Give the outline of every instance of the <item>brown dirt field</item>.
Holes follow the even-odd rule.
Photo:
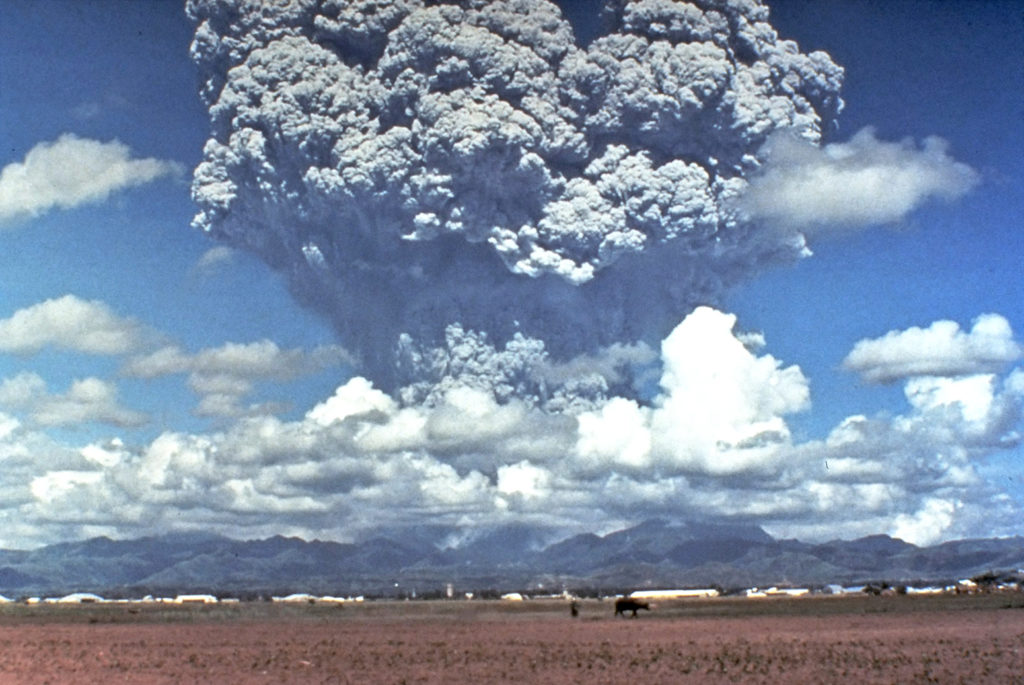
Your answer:
[[[1024,683],[1024,596],[981,600],[886,598],[663,602],[637,620],[612,618],[612,604],[594,600],[582,602],[580,619],[570,619],[566,603],[532,601],[512,606],[496,602],[376,602],[342,608],[321,606],[285,607],[263,604],[214,607],[138,608],[116,605],[81,607],[5,607],[0,613],[0,684],[29,683],[615,683],[833,683]]]

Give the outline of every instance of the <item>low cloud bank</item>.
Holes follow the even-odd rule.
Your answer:
[[[809,385],[801,371],[757,350],[755,337],[736,332],[734,316],[701,307],[683,321],[661,344],[657,388],[650,402],[595,392],[585,404],[553,404],[554,393],[499,396],[510,376],[543,377],[543,353],[526,345],[521,365],[509,376],[509,350],[477,349],[474,355],[482,369],[475,383],[442,382],[428,400],[410,404],[355,376],[296,421],[265,415],[238,418],[222,431],[207,434],[165,433],[148,444],[132,447],[119,441],[94,443],[78,450],[61,447],[15,419],[6,418],[0,444],[9,465],[5,489],[11,496],[0,521],[20,520],[2,544],[104,533],[123,536],[170,529],[202,528],[244,537],[286,532],[312,538],[352,539],[384,528],[417,525],[428,515],[432,523],[467,526],[522,520],[573,529],[605,530],[649,517],[722,517],[765,525],[773,533],[810,539],[887,532],[916,543],[1014,530],[1018,520],[1013,503],[981,478],[976,467],[986,456],[1018,444],[1024,397],[1024,371],[907,377],[907,411],[895,416],[849,416],[824,439],[794,443],[786,417],[809,408]],[[507,362],[489,366],[488,356]]]

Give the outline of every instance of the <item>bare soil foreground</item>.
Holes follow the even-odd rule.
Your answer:
[[[0,605],[0,683],[520,683],[892,683],[1024,683],[1024,596],[1017,594],[968,597],[874,597],[747,600],[722,599],[663,602],[637,619],[613,618],[611,602],[581,601],[579,618],[571,618],[567,602],[371,602],[334,607],[323,605],[284,606],[266,603],[174,607],[106,604],[74,607]]]

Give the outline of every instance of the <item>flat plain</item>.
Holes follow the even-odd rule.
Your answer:
[[[572,618],[565,600],[493,601],[379,601],[341,605],[286,605],[261,602],[199,606],[108,604],[66,606],[9,604],[0,607],[0,683],[490,683],[867,683],[1024,683],[1024,593],[963,596],[815,597],[749,600],[729,598],[662,601],[636,619],[613,617],[613,601],[580,600],[578,617]]]

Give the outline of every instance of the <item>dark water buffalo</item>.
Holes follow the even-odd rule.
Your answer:
[[[632,611],[632,617],[637,618],[637,611],[641,609],[650,610],[649,603],[641,600],[625,597],[616,600],[615,607],[615,616],[625,616],[626,612]]]

